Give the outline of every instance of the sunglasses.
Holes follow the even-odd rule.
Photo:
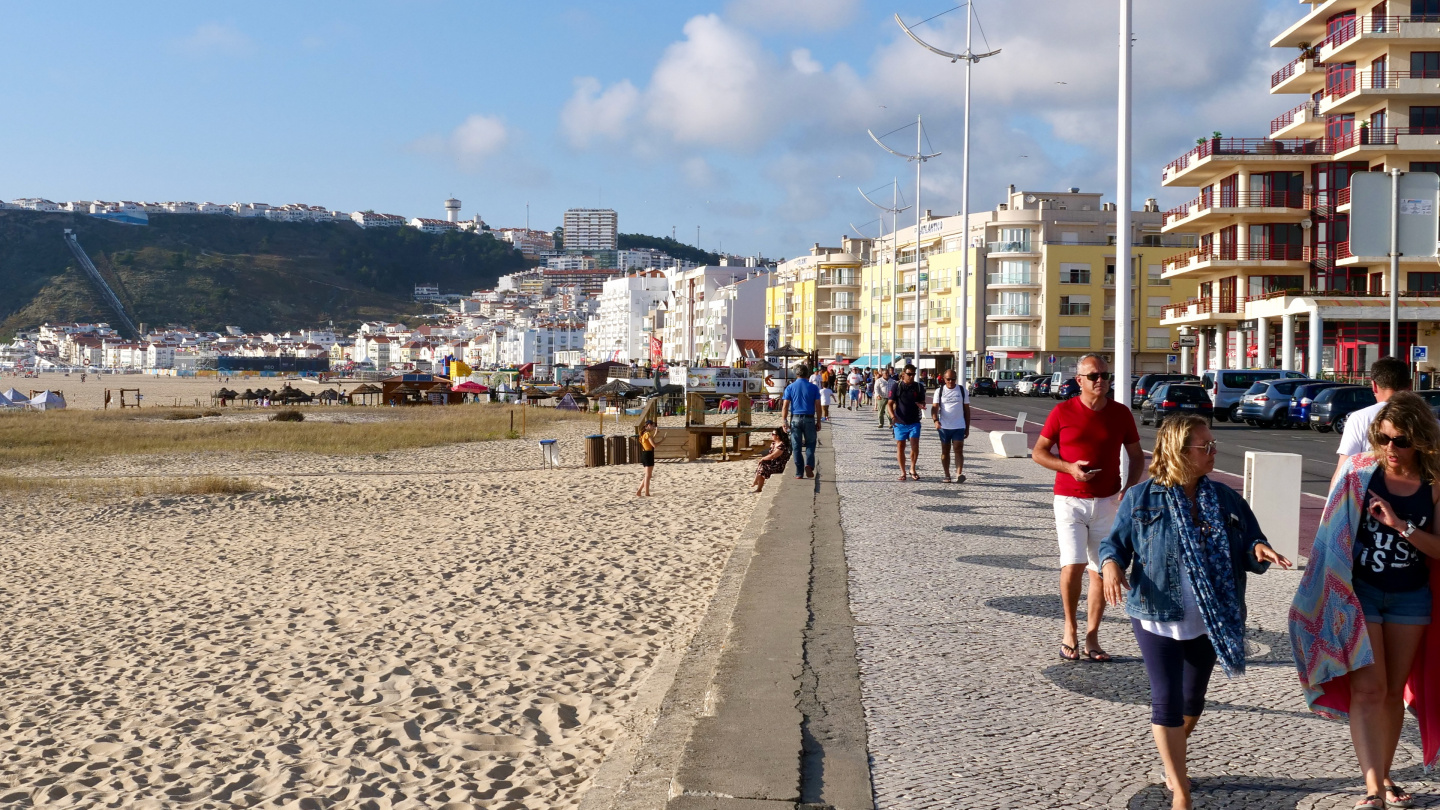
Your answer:
[[[1410,438],[1403,436],[1399,436],[1391,437],[1380,433],[1376,438],[1377,444],[1382,447],[1393,444],[1396,449],[1409,449],[1413,447],[1413,443]]]
[[[1199,445],[1187,445],[1184,447],[1195,449],[1203,449],[1207,455],[1216,455],[1218,444],[1215,440],[1210,441]]]
[[[1109,381],[1113,375],[1109,372],[1093,372],[1081,376],[1092,382],[1103,380]]]

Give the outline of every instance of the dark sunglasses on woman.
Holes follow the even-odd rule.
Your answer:
[[[1413,445],[1412,441],[1406,436],[1398,436],[1392,437],[1382,434],[1376,438],[1377,443],[1382,447],[1392,444],[1398,449],[1410,449]]]

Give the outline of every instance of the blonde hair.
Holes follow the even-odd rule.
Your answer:
[[[1186,445],[1195,429],[1209,424],[1205,418],[1197,415],[1178,415],[1165,418],[1158,429],[1149,470],[1151,477],[1161,486],[1169,487],[1186,484],[1197,475],[1197,469],[1190,461],[1186,451]]]
[[[1415,459],[1417,471],[1424,480],[1432,483],[1440,481],[1440,425],[1430,407],[1419,395],[1409,391],[1400,391],[1393,394],[1377,414],[1369,429],[1368,434],[1372,455],[1383,468],[1386,464],[1386,454],[1378,439],[1382,434],[1380,427],[1382,422],[1390,422],[1394,428],[1409,439],[1416,452]]]

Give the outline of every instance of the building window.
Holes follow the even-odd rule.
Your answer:
[[[1090,312],[1090,295],[1068,295],[1060,297],[1059,310],[1059,316],[1088,316]]]
[[[1157,319],[1162,317],[1162,309],[1170,304],[1171,300],[1169,297],[1153,297],[1147,297],[1147,317]]]
[[[1061,263],[1059,281],[1063,284],[1091,284],[1091,266],[1087,263]]]
[[[1171,280],[1163,277],[1163,266],[1159,264],[1147,265],[1147,281],[1150,286],[1170,286]]]
[[[1146,333],[1146,349],[1153,349],[1168,350],[1172,344],[1170,329],[1161,327],[1163,328],[1147,328]]]
[[[1407,288],[1409,292],[1424,293],[1440,293],[1440,272],[1412,272],[1407,273]]]
[[[1059,332],[1058,345],[1062,348],[1088,348],[1091,344],[1091,327],[1077,327],[1061,326]]]

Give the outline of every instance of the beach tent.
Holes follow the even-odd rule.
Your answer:
[[[7,409],[23,408],[22,404],[12,402],[2,393],[0,393],[0,410]]]
[[[580,406],[576,401],[575,395],[571,393],[565,393],[558,403],[556,407],[562,410],[568,410],[575,411],[580,410]]]
[[[44,391],[28,401],[26,404],[29,408],[42,411],[51,410],[57,410],[66,408],[66,403],[62,396],[57,392],[51,391]]]
[[[3,393],[4,398],[13,403],[18,405],[22,405],[28,401],[28,397],[12,387]]]

